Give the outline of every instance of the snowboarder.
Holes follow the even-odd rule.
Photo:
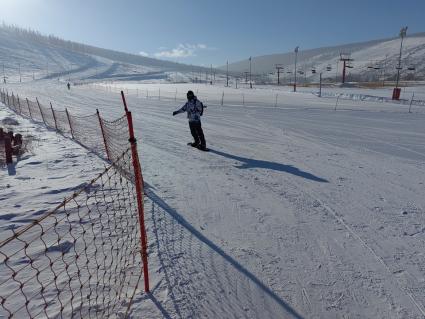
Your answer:
[[[187,117],[189,121],[189,125],[191,133],[194,139],[194,143],[188,143],[188,145],[192,146],[204,151],[207,151],[205,138],[203,132],[201,124],[201,117],[203,113],[204,106],[202,102],[197,99],[193,92],[189,90],[187,93],[187,97],[188,101],[178,110],[173,112],[173,116],[174,116],[180,113],[187,112]]]

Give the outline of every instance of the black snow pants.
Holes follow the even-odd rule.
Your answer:
[[[202,128],[201,123],[202,122],[193,121],[189,121],[189,125],[191,133],[194,139],[194,143],[196,144],[200,144],[200,145],[205,147],[206,145],[206,143]]]

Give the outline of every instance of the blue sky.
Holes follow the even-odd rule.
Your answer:
[[[137,0],[0,0],[0,21],[34,29],[46,34],[53,34],[68,40],[72,40],[110,49],[168,59],[190,64],[207,65],[219,65],[253,56],[291,51],[299,44],[300,50],[306,49],[396,36],[403,25],[409,26],[408,33],[425,32],[425,0],[355,0],[351,1],[337,0],[244,0]]]

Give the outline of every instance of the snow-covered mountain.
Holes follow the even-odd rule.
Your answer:
[[[4,77],[13,82],[44,78],[69,78],[73,80],[95,80],[100,79],[121,80],[184,81],[192,74],[201,72],[205,73],[204,68],[198,67],[126,53],[105,49],[60,39],[54,36],[45,36],[33,31],[2,25],[0,29],[0,74],[2,81]]]
[[[209,81],[211,69],[202,67],[183,64],[105,49],[60,39],[54,36],[45,36],[33,31],[2,25],[0,29],[0,77],[12,82],[29,81],[36,79],[69,79],[75,81],[117,80],[155,82],[180,82]],[[298,64],[299,81],[317,81],[322,71],[325,80],[340,80],[343,64],[339,61],[341,52],[350,53],[353,60],[350,64],[351,68],[347,69],[348,81],[360,81],[395,80],[401,38],[394,38],[306,50],[299,49]],[[252,66],[253,80],[257,83],[276,83],[276,64],[283,66],[281,77],[282,82],[290,82],[293,77],[295,52],[267,55],[252,58]],[[425,33],[418,33],[404,38],[401,79],[406,80],[423,80],[425,76]],[[230,76],[242,77],[244,72],[249,70],[249,60],[229,64]],[[214,70],[216,81],[225,82],[226,65]]]
[[[375,80],[384,77],[389,80],[394,79],[396,75],[396,67],[398,63],[400,44],[400,38],[396,38],[377,40],[372,41],[306,50],[300,49],[298,53],[298,61],[297,70],[303,72],[308,79],[313,80],[317,78],[319,73],[322,72],[324,77],[333,78],[341,76],[342,68],[342,64],[340,61],[340,53],[350,53],[353,60],[350,64],[353,68],[346,69],[350,76],[349,80]],[[401,75],[403,79],[423,79],[425,75],[425,33],[418,33],[404,37],[402,60],[402,68]],[[275,76],[276,70],[276,64],[280,64],[284,67],[283,76],[290,77],[294,69],[295,52],[287,52],[289,53],[267,55],[255,57],[252,57],[252,74],[266,74],[270,76]],[[249,59],[229,64],[229,70],[232,72],[241,73],[249,70]],[[221,69],[225,69],[227,67],[222,65]],[[304,78],[304,74],[301,74],[301,78]],[[312,70],[316,70],[315,74]]]

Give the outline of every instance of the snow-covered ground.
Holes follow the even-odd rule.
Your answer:
[[[305,73],[299,75],[299,81],[303,82],[305,76],[310,80],[319,82],[319,73],[323,71],[323,77],[331,79],[336,77],[341,81],[342,71],[341,52],[352,59],[348,64],[353,67],[346,70],[348,78],[355,78],[369,81],[395,80],[396,68],[398,64],[400,48],[400,38],[395,38],[348,44],[331,47],[324,47],[304,50],[301,45],[298,55],[298,63],[297,70]],[[425,52],[425,33],[408,34],[403,43],[401,66],[401,79],[423,79],[425,70],[423,60]],[[252,57],[252,69],[254,74],[261,74],[277,80],[275,65],[279,64],[284,68],[281,74],[282,78],[293,77],[295,52],[289,52]],[[229,64],[229,70],[241,74],[249,68],[249,61],[247,59]],[[221,69],[226,70],[225,64]],[[312,69],[318,71],[313,74]]]
[[[334,98],[333,102],[326,99],[319,100],[315,97],[319,94],[319,87],[298,87],[297,93],[293,95],[293,87],[283,86],[254,86],[253,90],[245,86],[236,88],[217,85],[182,83],[182,84],[151,84],[128,82],[105,82],[89,86],[119,93],[121,89],[126,93],[141,98],[184,102],[187,90],[193,90],[205,104],[212,105],[235,106],[259,106],[289,108],[335,108],[336,98],[340,96],[341,100],[357,100],[356,105],[350,102],[346,105],[338,100],[338,106],[354,110],[408,112],[413,97],[411,112],[425,112],[425,86],[402,87],[400,101],[394,104],[391,100],[393,87],[389,87],[373,89],[350,87],[336,87],[322,86],[322,98]],[[299,103],[301,101],[308,103]]]
[[[8,109],[0,103],[0,126],[6,131],[10,130],[23,135],[24,142],[28,144],[28,149],[17,161],[14,156],[14,164],[0,169],[0,203],[1,207],[0,222],[1,236],[2,240],[13,234],[12,230],[33,220],[54,207],[75,191],[87,183],[103,169],[104,163],[100,158],[69,139],[36,123],[32,122],[17,115]],[[15,119],[18,125],[10,125],[10,119]]]
[[[185,116],[172,117],[171,112],[181,106],[185,90],[192,87],[201,100],[220,101],[223,87],[205,86],[154,86],[165,92],[178,92],[177,102],[171,94],[167,99],[137,96],[133,89],[144,89],[141,85],[120,84],[131,89],[127,101],[133,115],[145,181],[148,187],[146,205],[152,284],[152,294],[138,293],[132,311],[132,317],[173,318],[423,318],[425,314],[425,196],[425,114],[423,107],[416,106],[409,115],[407,106],[367,101],[340,101],[336,112],[334,98],[319,98],[308,92],[293,94],[288,89],[277,92],[280,103],[274,108],[272,89],[238,90],[256,98],[244,106],[231,99],[222,103],[209,103],[202,121],[210,153],[202,153],[185,145],[191,139]],[[10,176],[3,169],[0,184],[3,201],[1,212],[3,227],[34,215],[29,209],[46,209],[66,195],[66,190],[52,199],[47,198],[45,186],[60,189],[71,188],[89,180],[96,167],[103,168],[98,158],[69,141],[37,126],[41,136],[51,136],[48,143],[57,142],[49,149],[64,150],[55,154],[40,147],[16,166],[16,175]],[[97,107],[104,116],[115,118],[123,114],[119,93],[85,86],[73,87],[69,92],[63,83],[38,81],[31,84],[7,85],[8,90],[33,99],[37,96],[42,104],[51,101],[55,107],[65,106],[75,113],[92,113]],[[38,162],[49,174],[40,179],[40,173],[30,170],[31,162]],[[6,184],[19,186],[28,188],[12,198]],[[64,177],[62,186],[51,183],[50,177]],[[20,180],[19,176],[35,177],[31,186]],[[24,129],[34,124],[21,120]],[[55,165],[61,165],[60,171],[52,171]],[[67,158],[73,152],[78,158]],[[3,110],[0,116],[10,115]]]

